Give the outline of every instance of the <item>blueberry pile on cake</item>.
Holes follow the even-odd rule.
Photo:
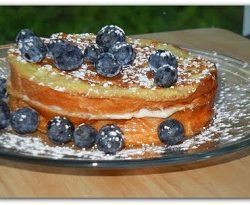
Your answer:
[[[38,37],[33,31],[23,28],[16,36],[16,47],[11,48],[8,52],[8,57],[11,73],[7,83],[7,91],[10,99],[7,104],[3,99],[0,104],[0,125],[2,130],[9,125],[19,134],[26,134],[36,132],[44,133],[53,144],[65,146],[70,142],[80,149],[89,149],[94,148],[100,150],[107,154],[114,154],[124,148],[163,145],[169,146],[181,143],[184,139],[200,132],[211,121],[213,114],[213,104],[217,86],[217,71],[215,65],[206,59],[196,56],[191,56],[187,51],[170,44],[159,42],[153,39],[134,39],[126,36],[122,29],[114,25],[106,25],[96,35],[91,33],[77,34],[56,33],[47,38]],[[0,82],[0,97],[4,98],[6,94],[6,83],[3,78]]]

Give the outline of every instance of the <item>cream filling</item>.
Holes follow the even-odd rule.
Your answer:
[[[106,114],[96,115],[88,113],[76,112],[70,112],[66,111],[62,108],[55,105],[51,106],[48,106],[36,101],[30,99],[26,96],[22,96],[23,101],[28,101],[35,105],[59,114],[60,115],[64,115],[73,117],[77,117],[85,119],[105,120],[120,119],[142,118],[146,117],[159,118],[166,118],[179,111],[181,111],[187,109],[191,109],[195,106],[192,104],[180,105],[176,106],[172,106],[168,108],[162,109],[157,110],[141,109],[139,111],[127,113],[117,114]]]

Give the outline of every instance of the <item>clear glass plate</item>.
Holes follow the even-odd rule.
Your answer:
[[[119,168],[132,168],[146,166],[186,164],[195,161],[200,161],[238,151],[250,146],[250,78],[250,66],[248,63],[226,56],[215,53],[193,50],[189,49],[192,55],[198,55],[206,58],[216,63],[218,69],[219,79],[219,88],[215,103],[215,114],[213,120],[208,127],[199,134],[185,140],[182,144],[168,147],[164,146],[146,147],[134,149],[125,149],[115,155],[110,156],[106,155],[99,151],[95,150],[88,151],[75,149],[71,146],[52,146],[43,141],[38,135],[17,135],[9,128],[0,131],[0,156],[10,158],[16,160],[22,160],[33,163],[44,163],[52,165],[78,167]],[[6,59],[6,53],[10,45],[0,46],[0,76],[5,77],[9,76],[9,68]]]

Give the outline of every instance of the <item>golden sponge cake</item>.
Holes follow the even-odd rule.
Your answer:
[[[109,78],[97,74],[92,64],[84,63],[79,69],[72,71],[61,71],[56,68],[52,60],[48,56],[39,63],[29,63],[21,58],[19,50],[14,48],[9,50],[8,59],[11,70],[11,74],[8,83],[8,91],[10,95],[10,106],[12,110],[22,107],[27,105],[36,109],[41,114],[39,130],[46,133],[46,124],[51,118],[58,115],[62,115],[67,117],[76,125],[83,123],[87,123],[98,129],[102,126],[109,123],[113,123],[119,126],[124,133],[125,147],[140,146],[144,144],[159,144],[161,143],[157,135],[157,128],[160,123],[167,118],[171,118],[179,120],[184,126],[186,136],[190,136],[201,131],[202,128],[207,125],[213,115],[213,103],[217,85],[217,71],[215,65],[209,61],[200,57],[191,56],[187,51],[165,43],[161,43],[155,40],[143,39],[132,39],[128,38],[127,41],[131,43],[136,52],[136,57],[132,65],[124,67],[120,73],[115,77]],[[159,87],[155,85],[152,72],[149,67],[148,62],[149,55],[158,49],[168,50],[176,56],[178,63],[178,79],[175,85],[168,88]],[[95,42],[95,35],[91,34],[71,34],[59,33],[53,35],[53,38],[66,40],[75,44],[83,50],[90,44]],[[49,39],[42,39],[46,42]]]

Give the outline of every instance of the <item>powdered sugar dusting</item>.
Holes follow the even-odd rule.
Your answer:
[[[241,78],[232,80],[230,74],[226,71],[221,69],[219,65],[220,81],[220,89],[215,106],[215,115],[211,123],[208,128],[204,128],[201,133],[184,141],[182,144],[168,147],[162,146],[157,146],[145,145],[141,148],[133,149],[125,149],[115,155],[105,155],[101,152],[95,149],[91,150],[78,150],[73,147],[48,146],[40,137],[23,136],[19,136],[8,129],[2,132],[0,139],[0,146],[12,151],[28,155],[60,159],[69,157],[78,160],[90,159],[91,160],[112,160],[125,159],[144,158],[158,156],[163,156],[170,152],[189,152],[190,150],[197,151],[209,149],[212,147],[207,148],[207,144],[212,145],[213,148],[219,146],[232,143],[246,136],[246,131],[249,130],[250,110],[249,81],[244,80]],[[150,153],[150,155],[145,155],[145,153]],[[238,83],[242,80],[241,84]]]
[[[82,160],[93,160],[93,166],[98,166],[98,160],[123,160],[142,159],[167,156],[170,152],[171,154],[179,153],[177,154],[197,153],[208,150],[212,150],[227,145],[236,143],[247,136],[249,134],[250,108],[250,96],[249,92],[250,88],[250,69],[249,64],[235,61],[229,58],[226,60],[216,53],[216,61],[215,62],[218,67],[219,75],[219,81],[220,85],[214,109],[215,109],[215,115],[209,127],[203,129],[201,133],[186,140],[181,144],[173,146],[163,146],[145,145],[141,148],[124,149],[115,155],[105,155],[94,148],[91,150],[82,150],[76,149],[72,146],[51,146],[47,144],[38,136],[17,135],[9,128],[1,131],[0,140],[0,148],[12,153],[16,152],[22,155],[33,156],[37,156],[45,158],[61,159]],[[1,76],[8,76],[5,59],[0,59],[0,70]],[[205,57],[213,59],[213,54],[207,53]],[[206,68],[203,73],[206,75]],[[202,59],[201,57],[197,57],[197,59]]]
[[[154,82],[153,74],[148,64],[148,60],[150,55],[156,51],[157,45],[153,41],[143,45],[140,39],[130,39],[129,42],[132,46],[135,51],[136,56],[134,62],[130,65],[123,67],[119,75],[119,79],[115,78],[109,79],[112,81],[112,85],[117,86],[121,86],[130,88],[135,87],[140,87],[154,90],[158,88],[157,87]],[[206,60],[201,57],[196,57],[190,56],[186,59],[176,56],[178,64],[178,80],[175,86],[183,86],[183,83],[188,84],[198,83],[209,74],[216,66],[210,61]],[[67,34],[62,32],[54,34],[49,38],[40,38],[46,43],[59,39],[65,40],[71,43],[77,45],[81,50],[83,54],[87,46],[96,44],[96,36],[90,33],[76,34]],[[102,77],[96,73],[94,65],[85,63],[83,63],[79,69],[69,72],[61,72],[56,69],[61,75],[71,76],[89,82],[92,84],[107,86],[105,83],[107,79]],[[19,62],[26,63],[26,61],[21,58],[19,49],[12,49],[8,51],[18,56],[17,58]],[[40,69],[52,70],[51,65],[46,64]],[[45,59],[41,62],[43,63],[47,62],[51,57],[47,55]],[[162,55],[171,55],[170,51],[162,52]]]

